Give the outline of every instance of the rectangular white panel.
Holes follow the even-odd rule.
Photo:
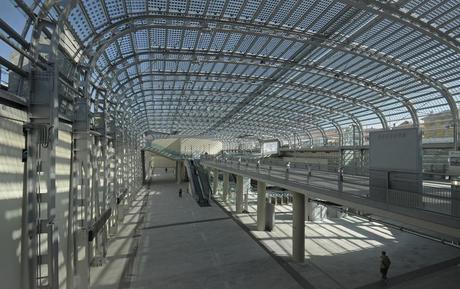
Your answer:
[[[279,152],[279,145],[280,147],[279,141],[268,141],[264,142],[261,142],[261,145],[262,155],[267,155],[278,154]]]
[[[422,164],[421,137],[421,133],[419,129],[415,128],[404,128],[385,131],[374,131],[369,134],[370,139],[369,158],[369,168],[375,170],[414,172],[421,172]]]

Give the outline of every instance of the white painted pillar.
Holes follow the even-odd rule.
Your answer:
[[[182,182],[182,168],[183,166],[181,161],[177,161],[176,164],[176,174],[177,184],[181,184]]]
[[[213,169],[213,194],[216,195],[217,193],[218,188],[219,172],[217,169]]]
[[[227,201],[229,190],[229,173],[224,172],[223,175],[223,191],[222,195],[223,201]]]
[[[249,192],[251,188],[251,179],[246,177],[244,177],[243,180],[243,194],[244,198],[243,199],[244,207],[243,212],[249,213]]]
[[[236,212],[237,214],[241,214],[243,211],[243,176],[237,175],[236,180]]]
[[[298,262],[304,262],[305,258],[305,196],[302,194],[293,191],[293,239],[292,243],[293,253],[293,259]]]
[[[258,181],[257,184],[257,230],[262,231],[266,230],[265,229],[266,217],[266,183],[264,182]]]

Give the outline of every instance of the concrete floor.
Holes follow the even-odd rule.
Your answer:
[[[184,194],[182,198],[178,198],[178,186],[169,182],[158,182],[151,187],[143,225],[133,269],[131,273],[130,287],[122,288],[177,289],[182,288],[191,289],[195,288],[206,289],[236,288],[241,289],[247,288],[274,289],[302,288],[278,263],[223,211],[216,205],[209,207],[199,207],[189,194]]]
[[[103,267],[91,267],[91,289],[161,288],[172,289],[269,288],[315,288],[319,289],[352,288],[371,289],[375,288],[422,289],[440,288],[451,289],[457,288],[460,281],[459,250],[452,248],[355,217],[332,221],[316,222],[306,222],[306,252],[307,260],[303,265],[291,261],[291,246],[292,222],[290,205],[277,205],[277,226],[272,232],[255,232],[255,196],[250,197],[249,214],[234,216],[239,221],[239,225],[215,203],[210,207],[199,207],[189,194],[184,194],[182,200],[177,197],[178,186],[172,182],[172,176],[158,178],[156,183],[149,189],[141,190],[131,206],[118,235],[111,240],[106,261]],[[378,270],[379,254],[382,249],[386,250],[392,260],[388,284],[380,283]],[[223,205],[229,210],[235,211],[232,201]]]
[[[129,277],[127,273],[132,267],[133,256],[136,252],[139,236],[139,228],[142,223],[143,213],[142,209],[142,204],[146,199],[149,192],[145,187],[138,192],[131,205],[128,209],[122,224],[120,225],[118,234],[109,240],[109,245],[106,259],[103,266],[90,268],[91,289],[117,289],[126,287],[129,282]]]
[[[303,264],[290,263],[304,278],[316,288],[381,288],[379,269],[379,255],[382,250],[386,250],[392,261],[392,265],[389,272],[390,281],[384,286],[395,288],[451,288],[449,287],[439,287],[439,283],[433,280],[444,278],[448,274],[452,284],[460,284],[460,274],[447,273],[451,271],[458,272],[459,268],[451,263],[460,263],[460,250],[387,227],[378,223],[370,222],[362,218],[349,216],[343,219],[326,220],[319,222],[306,222],[306,255],[307,261]],[[292,205],[276,205],[276,228],[271,232],[262,232],[256,231],[256,208],[255,195],[249,195],[249,214],[236,215],[236,218],[246,225],[254,236],[275,254],[288,258],[292,251]],[[232,195],[228,203],[221,203],[218,195],[216,199],[228,210],[235,211]],[[417,282],[421,278],[429,278],[431,282],[423,281]],[[427,272],[433,273],[431,277],[427,277]]]

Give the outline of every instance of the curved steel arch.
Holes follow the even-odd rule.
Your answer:
[[[339,144],[340,146],[343,142],[343,131],[341,127],[338,123],[331,119],[326,118],[315,114],[309,114],[309,118],[310,117],[317,119],[322,119],[327,121],[331,123],[335,127],[339,137]],[[327,143],[327,136],[323,128],[317,123],[311,123],[307,122],[307,124],[317,128],[321,133],[323,135],[323,139],[324,143]],[[141,114],[146,111],[142,109],[137,111],[137,114]],[[263,106],[263,107],[267,107],[272,109],[272,111],[276,111],[274,107],[267,106]],[[265,116],[265,114],[256,112],[258,113],[253,113],[253,114]],[[301,115],[301,113],[295,112],[291,112],[291,113],[299,115]],[[311,134],[308,132],[308,128],[307,130],[308,136],[309,134],[312,140]],[[297,129],[301,129],[301,127],[292,127]],[[360,122],[356,124],[360,127]],[[239,120],[244,123],[245,120]],[[299,122],[295,122],[295,118],[293,123],[297,123]],[[147,114],[144,115],[148,116]],[[291,120],[293,119],[288,119]]]
[[[388,128],[386,117],[380,109],[372,104],[350,96],[312,86],[295,83],[273,82],[276,86],[280,86],[286,89],[302,92],[311,92],[325,96],[334,99],[352,104],[373,111],[380,120],[384,129]],[[243,83],[246,79],[253,80],[265,80],[265,78],[250,76],[240,76],[224,74],[204,73],[171,73],[171,75],[179,76],[183,75],[186,76],[209,77],[218,77],[220,78],[236,80],[236,83],[240,83],[238,80],[243,80]],[[113,92],[117,93],[120,88],[131,81],[140,77],[148,76],[167,75],[166,73],[145,73],[147,74],[136,75],[136,77],[131,78],[127,78],[125,82],[120,83],[120,86]],[[205,80],[208,82],[221,82],[223,81]],[[119,93],[123,94],[126,90]]]
[[[282,97],[277,96],[277,98],[292,104],[301,105],[318,109],[327,112],[331,113],[331,109],[336,115],[342,115],[347,117],[360,128],[361,133],[362,131],[362,127],[361,123],[358,118],[354,116],[354,114],[343,112],[330,107],[324,106],[317,104],[313,103],[310,101],[291,99],[290,98]],[[224,94],[233,94],[233,92],[229,92],[227,93],[223,92],[219,92],[219,93]],[[122,105],[125,103],[122,101],[117,105]],[[180,90],[173,90],[176,91],[182,91]]]
[[[377,55],[366,47],[358,45],[350,45],[342,43],[336,43],[332,42],[327,39],[322,39],[321,42],[310,40],[310,44],[348,53],[374,61],[381,64],[394,69],[402,73],[410,76],[414,79],[434,88],[446,99],[452,113],[455,123],[457,123],[458,117],[458,109],[452,96],[447,88],[443,84],[438,81],[433,79],[428,75],[426,75],[394,59],[383,54]],[[289,39],[296,41],[305,38],[300,35],[294,39]],[[124,31],[130,33],[134,31]],[[288,31],[286,32],[293,33],[292,31]],[[145,27],[141,28],[138,29],[145,29]]]
[[[259,132],[268,133],[273,134],[271,133],[281,134],[286,132],[284,131],[282,126],[277,125],[276,127],[259,127],[258,130]],[[225,135],[233,135],[242,133],[246,133],[253,132],[246,127],[237,127],[233,129],[232,130],[232,131]],[[145,119],[139,117],[134,124],[137,125],[137,126],[145,121]],[[299,131],[303,131],[305,130],[301,130]],[[210,137],[213,135],[209,135]],[[272,123],[275,124],[277,123]],[[294,128],[297,129],[299,128]]]
[[[458,110],[454,101],[453,102],[453,98],[449,99],[450,98],[445,96],[449,94],[450,94],[448,89],[445,89],[444,91],[443,87],[440,88],[440,86],[435,86],[438,91],[446,98],[449,105],[451,109],[455,123],[457,123],[458,117]],[[440,84],[442,85],[442,83]]]
[[[222,27],[234,24],[250,26],[253,31],[272,31],[288,33],[302,33],[303,37],[308,36],[322,40],[322,37],[316,35],[305,31],[295,30],[295,28],[285,27],[268,23],[260,23],[253,21],[246,21],[234,18],[225,18],[208,15],[200,16],[196,15],[166,12],[157,13],[153,10],[146,13],[139,13],[135,16],[129,17],[113,23],[102,29],[100,32],[91,34],[88,38],[82,41],[87,45],[98,45],[111,33],[117,32],[121,26],[126,27],[137,22],[143,23],[139,20],[154,19],[158,18],[168,20],[178,20],[183,21],[186,26],[186,21],[190,21],[194,24],[187,26],[188,28],[203,30],[203,29],[214,30],[220,27],[207,28],[200,25],[209,22],[219,23]],[[389,18],[394,22],[398,22],[405,26],[408,26],[437,41],[446,45],[458,53],[460,53],[460,43],[451,37],[413,17],[407,15],[393,9],[388,5],[372,0],[371,1],[365,0],[342,0],[342,1],[375,13],[377,17]],[[374,7],[379,6],[380,10],[376,9],[367,9],[369,3]],[[271,35],[278,35],[278,33]]]
[[[305,123],[299,123],[294,120],[291,118],[282,118],[288,121],[284,122],[286,123],[293,126],[291,126],[291,128],[296,129],[302,129],[302,125]],[[138,115],[149,115],[148,111],[144,109],[141,109],[134,111],[133,114],[134,117]],[[268,121],[264,121],[264,123],[268,123],[276,125],[278,127],[282,127],[280,124],[274,121],[270,122]],[[260,113],[258,112],[253,114],[261,116],[266,116],[266,114]],[[163,118],[170,118],[174,117],[173,115],[170,115],[166,116],[160,116]],[[317,124],[307,123],[306,124],[316,127],[318,126]],[[202,116],[202,118],[210,118],[207,116]],[[248,122],[245,120],[240,120],[243,122]],[[199,117],[193,116],[195,117],[193,118],[201,118]],[[141,119],[145,121],[147,119]],[[258,127],[262,127],[264,126],[260,126]],[[237,125],[239,124],[234,124]]]
[[[311,73],[327,77],[337,79],[366,88],[379,94],[382,96],[394,99],[402,104],[408,111],[411,117],[414,126],[419,127],[419,121],[415,107],[412,104],[409,99],[397,92],[379,85],[372,81],[356,77],[341,71],[329,69],[312,64],[296,64],[293,68],[299,71],[304,71],[308,69],[316,71]],[[130,58],[137,58],[141,55],[157,53],[151,50],[140,53],[133,53],[133,55],[127,56],[120,58],[120,61],[116,62],[106,71],[104,73],[100,72],[101,77],[105,73],[112,74],[116,66],[118,71],[114,76],[113,79],[118,79],[118,75],[127,71],[129,67],[143,63],[148,63],[156,60],[143,60],[129,63]],[[233,52],[224,51],[220,52],[213,52],[209,51],[207,54],[205,49],[201,55],[214,56],[234,57],[264,61],[267,58],[259,55],[250,55],[242,54],[238,56],[234,56],[237,52],[233,51]],[[191,51],[185,51],[181,50],[173,51],[173,53],[168,49],[168,53],[175,54],[181,51],[187,55],[192,55],[201,54]],[[209,62],[235,64],[233,62],[220,59],[218,60],[209,60]],[[285,64],[289,61],[278,59],[270,59],[270,62]],[[269,65],[258,63],[246,63],[244,64],[265,67],[273,67]],[[127,63],[128,65],[120,69],[118,67]],[[165,49],[158,49],[162,51],[165,52]]]
[[[360,122],[353,114],[346,113],[339,111],[335,111],[338,112],[336,115],[342,115],[347,117],[358,127],[360,135],[362,136],[362,126]],[[303,105],[303,107],[308,107],[306,108],[312,107],[320,110],[326,112],[330,112],[331,108],[323,106],[316,104],[306,103],[308,104],[302,103],[295,103],[298,105]],[[306,112],[303,114],[310,116],[315,116],[316,114],[310,112]],[[267,107],[276,109],[277,107],[275,106],[259,105],[261,107]],[[333,119],[328,117],[322,116],[323,119],[335,122],[334,121]],[[141,105],[144,103],[142,102],[138,103],[137,104]]]
[[[341,1],[372,12],[395,22],[398,22],[404,25],[412,28],[431,38],[436,39],[440,43],[444,44],[451,49],[460,55],[460,42],[454,38],[417,18],[407,14],[401,11],[394,5],[384,3],[374,0],[339,0]]]
[[[92,40],[90,47],[97,45],[102,47],[94,48],[96,52],[92,57],[100,55],[104,49],[117,40],[120,36],[140,30],[151,28],[170,28],[162,24],[146,24],[135,20],[153,20],[158,18],[180,20],[191,20],[200,23],[207,21],[218,23],[222,26],[216,25],[211,31],[225,31],[241,33],[247,32],[243,28],[250,29],[249,31],[255,35],[271,36],[301,42],[306,41],[310,44],[331,49],[353,54],[376,61],[387,66],[391,64],[396,68],[395,70],[411,75],[415,79],[423,80],[423,82],[430,83],[434,87],[438,87],[439,83],[428,75],[423,74],[396,60],[383,54],[377,56],[365,46],[360,45],[357,43],[353,44],[349,44],[325,38],[324,36],[291,30],[283,27],[267,25],[258,23],[250,23],[235,19],[231,21],[226,21],[223,19],[215,19],[212,17],[201,17],[186,15],[168,15],[164,13],[156,15],[154,14],[141,15],[120,21],[113,24],[108,30],[115,32],[117,36],[107,37],[105,35],[104,30],[98,34],[95,44]],[[183,27],[200,29],[204,27],[198,26],[186,26],[185,22],[181,23],[177,22],[177,25],[171,25],[171,28]],[[121,27],[129,27],[124,30],[118,29]],[[134,25],[132,28],[127,24]],[[229,26],[234,26],[231,30]]]
[[[369,89],[383,96],[394,99],[402,104],[408,111],[411,116],[414,126],[418,126],[419,122],[416,110],[409,99],[397,92],[377,84],[369,80],[351,76],[351,75],[341,71],[329,69],[312,64],[296,64],[293,69],[298,69],[298,71],[304,71],[307,69],[312,69],[317,71],[311,73],[325,76],[331,78],[337,79]],[[151,60],[145,60],[128,63],[130,58],[137,58],[135,54],[131,56],[124,57],[112,65],[106,73],[112,73],[115,67],[126,64],[129,64],[121,69],[117,68],[118,71],[113,78],[118,79],[118,75],[127,71],[130,67],[144,63],[149,63],[152,61],[156,61],[159,59]],[[234,52],[229,53],[226,51],[218,53],[209,53],[208,55],[216,55],[227,57],[229,55],[233,55]],[[248,55],[244,58],[251,59],[264,60],[264,57],[256,55]],[[265,67],[271,67],[270,65],[266,65],[259,63],[245,63],[243,64]],[[285,64],[288,62],[287,61],[276,59],[270,59],[270,62]],[[218,61],[214,60],[215,63],[235,64],[233,62],[220,59]],[[175,51],[174,54],[178,52],[183,52],[188,55],[193,55],[197,53],[190,51]],[[156,53],[152,51],[146,51],[138,55]],[[177,73],[171,72],[175,75],[183,73],[181,72]],[[207,53],[202,53],[202,55],[207,55]],[[213,60],[209,60],[209,62],[213,62]],[[185,73],[189,74],[191,73],[185,72]],[[208,73],[202,73],[206,75]]]
[[[330,122],[336,127],[338,132],[342,132],[342,130],[340,126],[335,120],[313,113],[308,113],[308,118],[319,119],[329,122]],[[156,101],[154,100],[149,100],[145,101],[129,105],[131,109],[133,109],[140,104],[145,105],[149,103],[156,103]],[[260,105],[260,107],[268,109],[269,111],[276,112],[278,111],[276,106],[264,105]],[[300,112],[296,111],[292,111],[291,110],[290,115],[294,115],[301,116],[303,121],[305,121],[305,113]],[[259,115],[263,115],[264,114],[258,113],[255,114]],[[203,102],[208,102],[209,104],[209,101],[203,100]],[[307,124],[311,124],[310,122],[306,122]],[[290,120],[293,118],[286,118]],[[301,124],[305,124],[302,121]]]
[[[337,97],[333,97],[326,92],[319,89],[313,87],[313,88],[308,87],[304,89],[306,89],[317,94],[321,94],[327,97],[337,99]],[[376,113],[374,110],[374,112],[380,120],[381,123],[384,128],[388,127],[386,122],[385,117],[382,112]],[[287,101],[290,102],[295,101],[297,100],[287,98],[277,97],[278,99],[282,99]],[[130,87],[125,90],[121,92],[115,91],[118,95],[123,95],[126,91],[130,89]],[[136,79],[144,76],[148,76],[148,74],[144,74],[146,75],[138,75],[132,79]],[[309,91],[304,91],[300,89],[290,89],[296,91],[303,92],[307,92]],[[305,103],[311,104],[311,102],[306,101],[302,101],[298,103],[300,103],[307,104]],[[184,91],[183,89],[172,89],[172,91]],[[341,112],[335,109],[332,110],[335,112],[341,114]],[[267,95],[261,95],[264,97],[271,97],[273,96]],[[369,109],[369,107],[362,106],[364,107],[362,108]],[[290,87],[294,87],[291,84]],[[162,89],[163,92],[166,89]],[[189,91],[188,88],[186,91]],[[128,80],[126,83],[129,82]],[[219,93],[221,93],[220,90]],[[235,94],[234,91],[233,94]],[[202,91],[204,90],[199,90]],[[342,97],[344,96],[339,96]]]

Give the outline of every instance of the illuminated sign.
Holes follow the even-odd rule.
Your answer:
[[[263,156],[271,155],[280,153],[279,152],[280,144],[278,140],[272,140],[268,141],[262,141],[261,144],[261,152]]]

